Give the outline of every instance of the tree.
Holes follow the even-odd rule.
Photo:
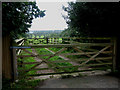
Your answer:
[[[3,2],[2,5],[2,49],[3,47],[2,52],[2,76],[6,78],[12,79],[13,77],[13,65],[12,67],[13,63],[12,54],[12,49],[10,49],[10,45],[11,47],[14,40],[15,39],[20,37],[21,36],[25,36],[25,33],[28,32],[28,29],[31,25],[33,19],[38,17],[42,17],[46,14],[43,13],[46,11],[42,11],[37,7],[35,2]]]
[[[77,35],[82,36],[114,36],[116,35],[118,31],[117,32],[117,28],[119,28],[119,22],[118,24],[120,17],[119,18],[120,14],[120,3],[114,2],[110,3],[109,1],[109,3],[103,2],[105,3],[101,2],[102,3],[94,2],[74,2],[76,3],[70,2],[72,3],[67,3],[69,4],[68,7],[63,7],[64,11],[68,12],[68,16],[64,16],[64,17],[66,20],[66,22],[68,25],[69,30],[73,31],[75,35],[74,35],[75,37],[77,33]],[[76,34],[75,34],[74,29],[76,32]]]
[[[31,26],[32,20],[35,18],[39,17],[43,17],[45,15],[44,12],[46,11],[41,11],[38,7],[37,5],[36,7],[36,2],[3,2],[2,5],[2,19],[3,23],[2,21],[3,31],[3,36],[8,35],[9,35],[14,38],[18,38],[22,33],[24,33],[28,32],[28,28],[32,27]]]
[[[68,28],[67,31],[70,32],[70,36],[79,36],[79,37],[84,36],[90,36],[94,37],[98,36],[103,37],[117,37],[117,46],[120,46],[120,36],[119,31],[120,27],[118,22],[120,21],[120,2],[74,2],[76,3],[70,2],[72,3],[67,3],[69,4],[68,7],[63,7],[64,11],[68,12],[68,16],[64,16],[65,20],[66,18],[66,23],[68,24]],[[119,70],[120,72],[120,59],[119,61],[120,55],[119,56],[120,51],[120,47],[117,47],[117,67]],[[73,34],[74,32],[74,35]]]

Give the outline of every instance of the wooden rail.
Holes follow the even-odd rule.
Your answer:
[[[102,46],[113,45],[113,43],[80,43],[78,44],[59,44],[53,45],[55,44],[50,44],[46,45],[48,44],[44,45],[27,45],[29,46],[25,45],[27,46],[21,46],[23,47],[19,46],[16,48],[20,49],[26,47],[24,48],[28,47],[33,48],[45,48],[56,47],[54,48],[59,47],[73,47],[80,46],[78,47],[83,46]]]
[[[90,39],[103,40],[111,40],[113,38],[109,37],[60,37],[58,38],[62,38],[65,39],[63,38],[68,39]],[[47,39],[45,38],[25,38],[28,39]],[[53,38],[57,38],[58,37],[53,37]]]
[[[25,39],[24,38],[20,38],[22,39],[18,39],[14,41],[16,42],[18,46],[23,46],[24,44]],[[18,49],[17,52],[18,56],[21,52],[21,49]]]
[[[78,41],[80,41],[83,40],[81,41],[88,40],[86,41],[93,40],[98,40],[96,41],[100,40],[104,41],[108,40],[108,41],[112,39],[109,37],[63,37],[57,38],[53,37],[55,38],[27,38],[27,40],[28,40],[30,44],[38,44],[36,45],[40,44],[44,44],[42,43],[47,44],[63,44],[68,43],[66,44],[78,43]],[[35,41],[37,41],[38,42],[33,42]],[[34,41],[33,41],[33,40],[34,40]]]

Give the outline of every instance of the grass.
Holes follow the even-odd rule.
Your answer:
[[[34,80],[30,80],[22,79],[22,80],[17,81],[19,82],[15,82],[11,84],[11,88],[19,88],[23,89],[28,88],[32,90],[34,90],[35,87],[41,82],[43,81],[39,79]]]
[[[68,47],[67,50],[66,50],[60,53],[75,53],[76,52],[72,47]],[[63,48],[47,48],[54,52],[56,52],[62,49]]]
[[[29,44],[29,40],[33,45],[36,45],[37,44],[40,43],[40,44],[46,44],[47,43],[47,39],[46,38],[44,38],[44,36],[42,36],[40,37],[41,39],[37,39],[35,40],[35,39],[28,39],[26,41],[27,46]],[[53,40],[54,42],[55,38],[49,38],[49,44],[51,44]],[[59,43],[62,43],[62,38],[56,38],[57,41],[59,41]],[[35,38],[34,34],[32,38]],[[39,38],[39,36],[36,36],[36,38]],[[43,39],[42,38],[43,38]]]
[[[2,78],[2,89],[4,90],[8,90],[12,87],[11,86],[12,81],[10,79]]]
[[[2,83],[2,89],[4,90],[15,89],[19,88],[17,89],[25,89],[30,88],[28,89],[35,90],[33,88],[37,86],[42,80],[39,79],[35,80],[30,79],[30,77],[25,77],[23,78],[18,78],[20,79],[16,82],[14,81],[13,83],[11,80],[3,78]],[[24,58],[20,59],[22,58],[18,58],[18,63],[23,62],[35,62],[35,61],[34,57],[28,57]],[[29,69],[35,65],[35,64],[31,65],[25,65],[21,66],[23,65],[18,65],[18,70],[20,70]],[[22,77],[22,76],[26,75],[22,72],[24,71],[20,72],[18,72],[18,75]],[[19,54],[22,55],[31,55],[23,51]],[[37,72],[35,71],[29,71],[29,72],[25,74],[34,74]],[[25,49],[27,50],[31,52],[33,51],[30,49]]]
[[[66,68],[61,69],[58,67],[67,66],[72,66],[72,64],[68,62],[63,62],[65,63],[59,63],[49,64],[50,68],[51,67],[55,66],[59,68],[59,69],[56,70],[59,72],[64,72],[62,71],[71,72],[77,70],[77,68],[76,67]],[[38,52],[37,53],[41,55],[51,54],[53,54],[44,48],[39,49],[39,48],[34,49]],[[58,56],[55,56],[51,58],[47,61],[52,61],[61,60],[65,60],[63,59]],[[56,48],[58,49],[53,48],[54,51],[56,51],[60,50],[60,48]],[[41,58],[46,59],[50,57],[48,56],[45,56]],[[51,49],[52,49],[52,48],[51,47]]]
[[[16,89],[18,88],[23,89],[28,88],[32,90],[35,90],[33,88],[37,86],[41,81],[40,79],[34,80],[30,79],[30,77],[26,77],[22,78],[18,78],[19,79],[16,83],[15,81],[13,82],[9,80],[4,78],[2,81],[3,85],[2,88],[3,86],[3,90]],[[34,57],[28,57],[24,58],[20,59],[22,58],[18,58],[18,63],[23,62],[35,62],[35,61]],[[35,65],[35,64],[31,65],[25,65],[21,66],[23,65],[18,65],[18,70],[20,70],[29,69]],[[29,71],[28,73],[24,74],[22,70],[21,72],[18,72],[18,75],[21,77],[22,77],[27,74],[34,74],[37,72],[35,71]],[[23,51],[22,51],[20,55],[31,55],[27,53]],[[25,49],[28,50],[29,52],[33,52],[32,51],[31,49]]]
[[[33,45],[37,45],[38,43],[45,44],[47,43],[46,39],[42,38],[44,39],[35,39],[37,40],[33,39],[27,39],[25,43],[27,44],[25,45],[29,45],[31,43],[29,43],[30,41]]]
[[[31,80],[27,77],[25,78],[18,80],[20,81],[15,82],[11,82],[11,81],[7,79],[3,79],[2,82],[2,84],[3,90],[8,90],[12,88],[16,89],[17,88],[23,89],[27,88],[32,89],[38,85],[41,81],[40,79],[36,80]],[[72,66],[72,64],[68,62],[63,62],[65,63],[54,63],[55,66],[59,68],[56,70],[59,72],[69,72],[76,71],[78,68],[77,67],[65,68],[62,69],[58,67],[66,66]],[[35,51],[36,49],[37,53],[41,55],[51,54],[53,54],[44,48],[36,48]],[[33,58],[35,57],[27,57],[25,58],[18,58],[18,62],[34,62],[37,61]],[[18,70],[30,69],[30,68],[34,66],[35,64],[31,65],[26,65],[22,66],[20,65],[18,66]],[[47,61],[65,60],[63,59],[58,56],[55,56],[51,58]],[[38,43],[41,41],[39,40],[44,40],[44,39],[40,39],[36,40],[32,39],[28,39],[26,42],[26,44],[29,44],[29,41],[33,41],[33,43]],[[62,52],[63,53],[71,53],[75,52],[73,49],[69,48],[68,49]],[[73,59],[82,58],[87,58],[84,56],[69,56],[69,58]],[[63,48],[48,48],[51,50],[55,52],[59,51],[59,50]],[[30,71],[26,74],[34,74],[37,72],[35,71]],[[25,52],[22,52],[21,55],[31,55]],[[69,75],[67,76],[62,76],[62,78],[68,78],[72,76]],[[50,56],[43,56],[45,57],[41,57],[41,58],[46,59]],[[107,68],[105,67],[99,67],[104,70]],[[31,49],[26,49],[31,52],[33,51]],[[50,67],[53,67],[53,64],[49,64]],[[19,72],[19,76],[21,74],[22,76],[22,73]],[[116,74],[114,75],[120,75],[118,74],[114,73]],[[91,61],[90,63],[92,63]],[[94,68],[96,68],[95,66]],[[110,68],[109,66],[108,68]],[[34,39],[34,36],[33,37]],[[60,38],[59,39],[60,41]]]
[[[62,43],[62,38],[56,38],[56,42],[57,41],[59,41],[59,43]],[[49,42],[52,43],[53,40],[54,42],[55,38],[54,38],[49,38]]]
[[[9,79],[7,79],[3,78],[2,81],[2,90],[5,90],[16,89],[14,90],[19,89],[27,89],[34,90],[34,89],[39,83],[43,81],[43,80],[38,79],[34,80],[21,79],[15,82],[13,82]]]
[[[52,54],[51,52],[50,52],[44,48],[36,48],[35,51],[36,49],[37,53],[41,55]],[[84,55],[80,56],[82,55],[70,55],[72,56],[67,56],[67,58],[74,59],[82,58],[81,59],[83,58],[84,59],[90,59],[86,56]],[[65,63],[55,63],[53,64],[57,67],[66,66],[72,66],[72,64],[68,62],[63,62]],[[75,51],[72,47],[68,48],[66,48],[68,49],[60,53],[75,53],[78,51]],[[70,68],[58,69],[58,71],[73,71],[78,69],[74,67]],[[58,56],[55,56],[51,58],[47,61],[50,61],[63,60],[65,59],[63,59]],[[47,48],[54,52],[56,52],[60,50],[61,49],[63,48]],[[39,40],[30,39],[34,42],[32,43],[39,43],[40,40],[38,39]],[[97,63],[94,61],[90,61],[90,62],[87,63],[89,64]],[[48,56],[45,56],[43,57],[40,58],[46,59],[50,57]],[[59,40],[62,40],[62,38],[59,38]],[[51,67],[54,65],[49,65]],[[54,41],[54,38],[51,39]],[[43,38],[44,42],[45,42],[45,41]],[[82,48],[87,48],[85,47],[84,47]],[[83,63],[81,62],[80,62],[78,63]]]
[[[18,62],[20,63],[27,62],[33,62],[37,61],[33,58],[35,57],[26,57],[24,58],[20,59],[22,58],[18,58]],[[18,70],[20,70],[29,69],[35,65],[36,64],[31,64],[33,65],[18,65]],[[20,55],[31,55],[23,51],[22,52]],[[30,71],[26,74],[33,74],[37,71]],[[24,73],[23,72],[19,72],[20,75],[24,75]],[[27,50],[31,52],[33,51],[30,49],[25,49]]]
[[[56,52],[60,50],[61,49],[63,48],[47,48],[54,52]]]

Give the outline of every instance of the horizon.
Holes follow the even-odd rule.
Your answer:
[[[62,30],[47,30],[43,29],[45,30],[28,30],[31,31],[64,31]]]

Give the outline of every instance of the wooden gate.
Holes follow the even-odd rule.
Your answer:
[[[20,76],[24,77],[29,76],[34,76],[49,75],[60,74],[78,72],[84,71],[99,70],[103,70],[112,69],[114,72],[115,68],[115,61],[116,49],[116,45],[115,40],[114,40],[110,38],[73,38],[64,42],[70,42],[67,44],[46,44],[34,45],[22,46],[13,47],[14,59],[14,78],[16,79]],[[17,50],[20,49],[24,52],[26,52],[23,54],[16,54],[16,50]],[[28,57],[34,57],[34,61],[31,62],[31,60],[28,62],[25,61],[28,59]],[[25,69],[25,65],[30,65],[30,68]],[[18,67],[22,67],[22,69],[18,69]],[[28,73],[32,71],[35,71],[31,74],[32,73]],[[48,71],[47,73],[45,72],[44,71],[44,70]],[[65,38],[64,39],[65,41]]]

